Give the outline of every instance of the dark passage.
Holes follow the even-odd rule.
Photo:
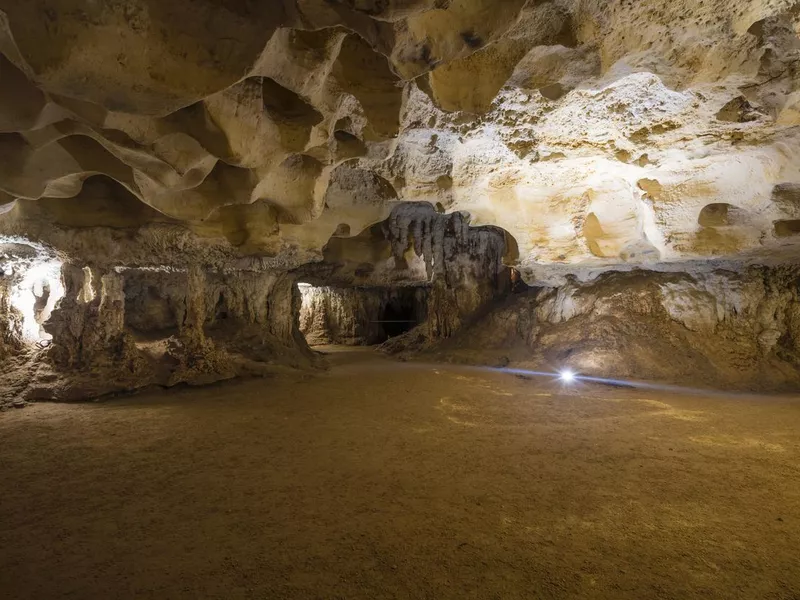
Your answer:
[[[376,345],[411,330],[418,325],[425,322],[427,314],[427,289],[421,286],[392,288],[384,287],[315,287],[307,284],[298,287],[301,296],[300,311],[298,317],[299,328],[310,345],[340,344],[345,345]]]
[[[392,299],[386,304],[381,318],[382,326],[387,338],[395,337],[412,329],[419,323],[413,302],[413,297],[409,298],[407,303],[405,297],[401,296]]]

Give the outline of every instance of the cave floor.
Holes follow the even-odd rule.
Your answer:
[[[363,350],[331,353],[331,370],[312,374],[287,374],[196,389],[185,388],[90,404],[41,404],[0,414],[0,595],[4,598],[478,598],[742,598],[787,599],[800,597],[800,399],[690,396],[580,384],[565,390],[552,381],[465,368],[396,362]]]

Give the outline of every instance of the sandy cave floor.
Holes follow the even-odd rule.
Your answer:
[[[181,389],[92,404],[43,404],[0,414],[0,595],[4,598],[729,598],[800,599],[800,399],[689,396],[582,385],[563,390],[554,382],[459,367],[400,363],[364,351],[333,353],[330,372],[235,382],[201,389]]]

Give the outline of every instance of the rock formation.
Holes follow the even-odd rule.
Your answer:
[[[610,0],[285,0],[263,3],[126,0],[98,2],[0,0],[0,355],[8,375],[3,398],[78,398],[154,384],[197,383],[256,371],[279,362],[297,366],[315,361],[299,331],[300,281],[338,290],[341,306],[375,307],[410,286],[426,297],[422,326],[390,342],[387,349],[433,348],[446,338],[462,339],[475,320],[537,314],[537,335],[521,335],[535,356],[563,342],[582,356],[593,343],[572,322],[599,322],[607,344],[635,335],[625,323],[639,322],[639,301],[653,307],[647,318],[674,329],[687,358],[695,335],[722,350],[735,337],[792,382],[796,282],[786,269],[800,256],[800,7],[791,0],[674,2]],[[620,303],[588,302],[589,313],[552,323],[541,316],[554,298],[610,298],[628,284]],[[503,305],[511,267],[534,289]],[[745,326],[742,308],[714,321],[734,295],[747,307],[766,306]],[[753,386],[775,383],[766,370],[729,380]],[[356,298],[348,287],[373,289],[374,299]],[[378,334],[364,329],[349,340],[377,341]],[[350,318],[318,299],[343,324]],[[675,316],[679,306],[692,307],[688,318]],[[641,344],[657,331],[645,327]],[[327,340],[346,340],[331,330]]]
[[[426,321],[428,301],[426,289],[421,287],[387,288],[350,288],[318,287],[306,286],[301,287],[302,302],[300,313],[300,329],[310,345],[336,344],[359,346],[380,344],[390,338],[412,329]]]
[[[439,357],[504,366],[509,363],[557,372],[565,367],[582,374],[619,380],[658,381],[688,387],[711,387],[723,389],[783,390],[800,387],[800,270],[793,267],[771,269],[754,267],[740,273],[721,270],[699,274],[646,272],[608,273],[588,282],[572,281],[556,288],[540,288],[508,298],[466,331],[438,345],[435,352]]]

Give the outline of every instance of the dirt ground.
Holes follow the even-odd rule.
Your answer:
[[[566,389],[554,381],[464,367],[401,363],[361,351],[333,353],[331,371],[236,382],[206,388],[172,390],[91,404],[67,405],[41,404],[0,414],[0,597],[5,599],[342,598],[419,598],[800,599],[800,398],[698,396],[577,384]]]

